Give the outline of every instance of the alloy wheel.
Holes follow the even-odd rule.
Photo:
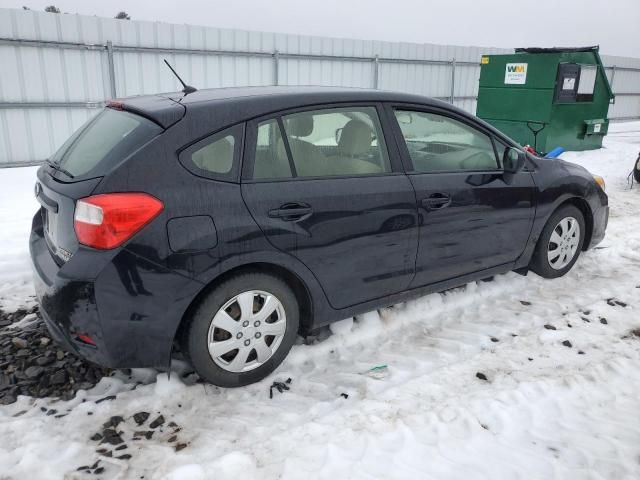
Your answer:
[[[551,235],[547,249],[547,258],[550,266],[556,270],[561,270],[569,264],[575,256],[579,245],[581,232],[579,223],[577,219],[573,217],[565,217],[558,222]]]
[[[275,354],[283,339],[286,329],[286,320],[285,309],[280,301],[275,295],[264,291],[253,290],[238,294],[225,303],[212,318],[208,333],[208,347],[210,356],[217,365],[227,371],[237,373],[253,370],[266,362]]]

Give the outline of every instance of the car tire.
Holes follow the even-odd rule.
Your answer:
[[[636,182],[640,183],[640,154],[639,154],[634,166],[634,170],[633,172]]]
[[[544,228],[536,246],[530,265],[530,269],[544,278],[555,278],[563,276],[573,267],[579,256],[583,246],[585,233],[586,233],[584,215],[578,208],[572,205],[566,205],[560,207],[551,215]],[[577,225],[577,232],[571,231]]]
[[[200,377],[209,383],[222,387],[239,387],[260,381],[274,371],[284,359],[295,342],[299,324],[299,307],[295,294],[283,280],[273,275],[258,272],[240,274],[221,283],[203,299],[195,310],[181,340],[181,349]],[[273,313],[268,313],[273,306]]]

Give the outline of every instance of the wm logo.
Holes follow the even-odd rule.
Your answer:
[[[508,65],[507,67],[507,71],[510,73],[524,73],[525,71],[525,66],[523,65]]]

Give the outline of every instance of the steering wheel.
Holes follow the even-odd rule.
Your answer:
[[[486,166],[491,164],[492,162],[495,163],[495,159],[486,152],[477,152],[463,160],[460,164],[463,169],[467,170],[482,169],[486,168]]]

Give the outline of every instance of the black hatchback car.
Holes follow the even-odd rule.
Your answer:
[[[114,101],[75,133],[38,173],[36,195],[42,207],[34,217],[30,245],[37,295],[44,318],[55,340],[90,361],[109,367],[167,367],[177,345],[202,378],[218,386],[240,386],[260,380],[274,370],[289,352],[298,333],[304,334],[329,323],[416,296],[513,270],[524,273],[531,269],[547,279],[567,273],[582,252],[602,240],[609,215],[603,180],[572,163],[535,157],[490,125],[448,104],[419,96],[374,90],[304,87],[254,87],[202,90],[193,93],[135,97]]]

